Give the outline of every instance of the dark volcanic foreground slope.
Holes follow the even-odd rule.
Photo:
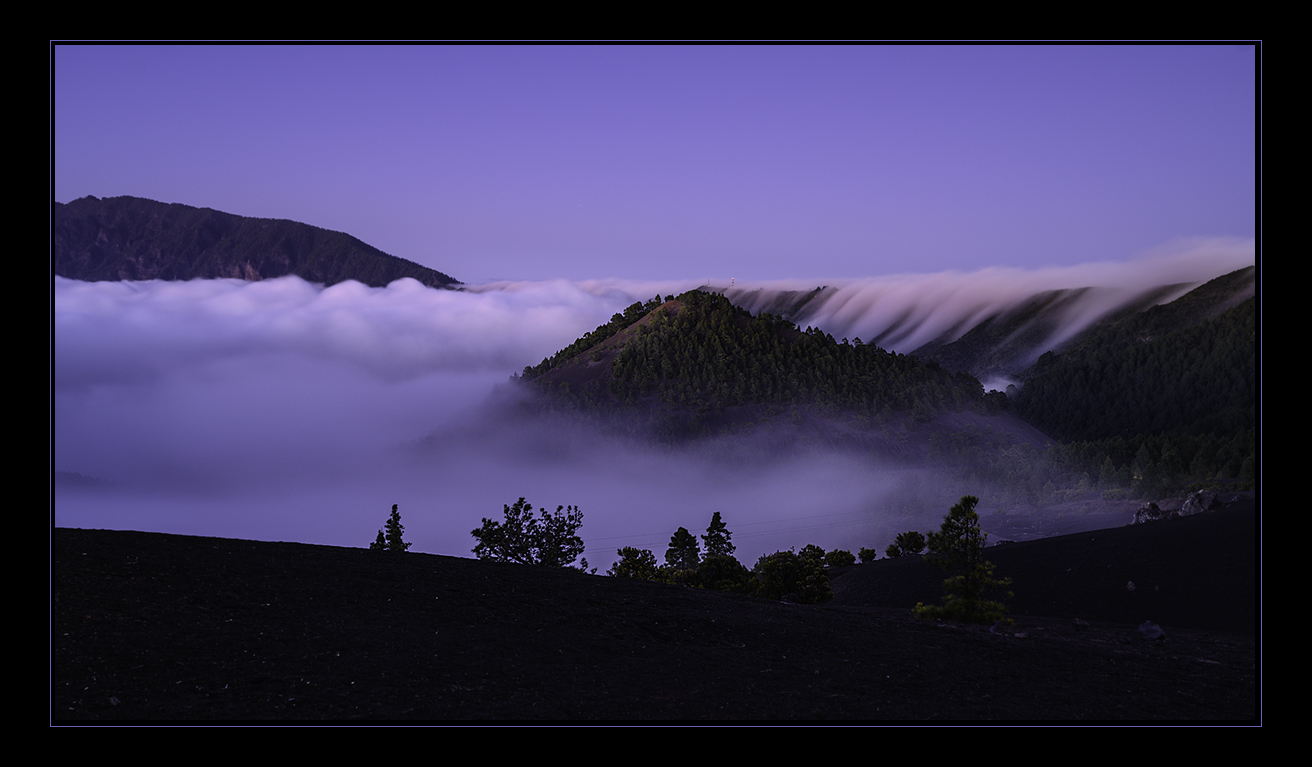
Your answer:
[[[1009,601],[1010,614],[1083,619],[1137,625],[1147,619],[1163,625],[1244,633],[1253,632],[1258,618],[1257,558],[1254,499],[1248,493],[1222,510],[1158,522],[1092,531],[989,547],[985,557],[995,564],[999,577],[1011,577],[1015,597]],[[849,568],[835,583],[835,604],[909,608],[919,601],[938,601],[943,574],[918,556]]]
[[[433,288],[460,284],[442,273],[385,253],[348,235],[292,221],[244,217],[207,209],[124,196],[104,199],[85,197],[66,204],[55,203],[55,275],[84,281],[175,280],[235,278],[254,281],[294,274],[306,280],[329,285],[352,279],[379,288],[407,276]]]
[[[1181,628],[1164,621],[1166,640],[1143,641],[1132,623],[1097,623],[1077,633],[1069,620],[1023,616],[1012,631],[916,621],[903,609],[843,606],[801,606],[641,581],[413,553],[394,555],[358,549],[125,532],[56,529],[53,536],[52,718],[55,722],[195,720],[300,720],[673,719],[1201,721],[1260,719],[1253,634]],[[1038,574],[1066,571],[1039,543],[1018,549]],[[1156,553],[1154,566],[1182,569],[1200,553],[1179,545]],[[1099,599],[1097,579],[1072,579],[1069,599]],[[856,566],[835,579],[835,592],[857,573],[900,562]],[[896,593],[895,578],[882,596],[896,603],[916,595]]]

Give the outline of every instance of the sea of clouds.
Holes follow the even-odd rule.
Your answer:
[[[651,548],[659,557],[677,526],[702,533],[715,510],[722,513],[748,566],[762,553],[814,543],[831,548],[884,547],[900,530],[933,528],[951,500],[924,473],[881,467],[858,456],[822,452],[772,453],[768,444],[746,453],[707,443],[682,450],[654,449],[558,423],[507,418],[488,402],[508,396],[510,375],[548,356],[633,303],[698,287],[699,282],[554,281],[484,284],[458,291],[429,289],[410,279],[373,289],[351,281],[326,288],[292,277],[256,282],[218,280],[85,283],[56,277],[54,281],[53,390],[54,517],[56,526],[139,530],[352,546],[367,546],[397,503],[414,551],[470,557],[471,530],[522,495],[536,506],[579,505],[591,564],[606,569],[620,546]],[[1151,284],[1195,284],[1253,263],[1252,241],[1204,243],[1134,262],[1037,271],[1003,270],[849,280],[811,280],[755,286],[767,290],[838,288],[807,320],[835,335],[874,339],[898,320],[911,330],[889,346],[903,352],[970,317],[1045,289],[1094,285],[1130,292]],[[1091,321],[1110,305],[1082,308],[1079,321]]]

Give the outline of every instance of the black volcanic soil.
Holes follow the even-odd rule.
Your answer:
[[[919,621],[906,608],[936,596],[937,572],[915,559],[852,566],[834,574],[835,601],[825,606],[800,606],[645,582],[415,553],[393,555],[358,549],[128,532],[55,529],[52,538],[52,722],[263,721],[665,720],[1022,721],[1261,721],[1256,645],[1256,531],[1252,506],[1147,525],[990,548],[999,574],[1013,577],[1015,626],[995,634],[988,627]],[[1167,637],[1145,641],[1137,628],[1146,619],[1160,624]],[[1091,624],[1077,631],[1076,616]]]

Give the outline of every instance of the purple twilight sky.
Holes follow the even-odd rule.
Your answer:
[[[261,217],[287,218],[349,233],[388,252],[441,270],[463,281],[617,278],[641,280],[835,278],[1129,260],[1182,238],[1253,238],[1256,218],[1256,50],[1252,45],[925,46],[277,46],[57,45],[54,52],[54,198],[131,195]]]

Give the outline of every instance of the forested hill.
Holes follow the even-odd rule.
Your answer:
[[[1025,420],[1065,443],[1070,465],[1080,466],[1100,483],[1132,483],[1146,493],[1219,483],[1240,488],[1256,487],[1256,416],[1259,393],[1256,372],[1257,308],[1251,267],[1213,280],[1176,301],[1097,326],[1061,353],[1047,353],[1026,373],[1013,405]]]
[[[525,368],[519,381],[546,395],[547,406],[664,441],[720,433],[767,422],[800,429],[832,444],[851,444],[952,465],[1021,503],[1057,502],[1064,492],[1113,491],[1156,498],[1197,486],[1254,487],[1256,463],[1255,298],[1243,298],[1242,284],[1251,274],[1228,275],[1162,307],[1109,319],[1061,354],[1048,353],[1027,374],[1015,400],[984,389],[975,377],[857,341],[850,343],[764,312],[754,316],[719,294],[700,291],[638,303],[538,365]],[[1049,450],[1051,436],[1064,443]]]
[[[732,305],[723,295],[693,290],[680,296],[639,303],[539,365],[525,368],[522,380],[584,410],[643,414],[667,425],[687,415],[686,427],[696,430],[747,412],[750,419],[762,408],[772,411],[802,407],[814,413],[881,419],[894,414],[907,414],[925,422],[939,413],[966,410],[982,411],[1002,404],[1002,394],[986,396],[979,381],[967,374],[951,374],[940,367],[870,345],[843,343],[816,329],[801,330],[791,323],[767,313],[756,315]]]
[[[352,236],[288,220],[249,218],[212,210],[125,196],[101,199],[89,196],[65,204],[55,203],[54,217],[55,275],[86,281],[175,280],[234,278],[254,281],[294,274],[308,281],[330,285],[351,279],[379,288],[407,276],[431,287],[446,287],[461,284],[448,275],[385,253]]]
[[[1061,354],[1047,353],[1026,374],[1015,404],[1028,421],[1065,440],[1098,440],[1126,434],[1176,434],[1228,436],[1254,428],[1256,413],[1256,297],[1221,302],[1217,298],[1235,299],[1235,284],[1253,280],[1251,268],[1212,281],[1177,301],[1092,329]]]

